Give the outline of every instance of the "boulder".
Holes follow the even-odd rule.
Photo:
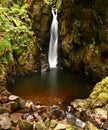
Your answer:
[[[66,129],[67,125],[66,124],[58,123],[56,127],[55,126],[54,130],[59,130]]]
[[[87,121],[84,129],[85,130],[100,130],[98,128],[88,121],[88,123]]]
[[[9,98],[10,101],[15,101],[21,99],[19,97],[14,95],[10,95]]]
[[[50,127],[53,128],[57,125],[57,120],[51,120],[50,123]]]
[[[5,114],[1,114],[0,117],[0,128],[4,130],[9,130],[10,129],[12,124],[11,123],[11,119],[8,113],[3,113]]]
[[[0,114],[5,113],[10,113],[11,112],[11,108],[10,105],[6,104],[1,104],[0,107]]]
[[[102,108],[104,109],[100,108],[95,108],[93,111],[95,114],[101,116],[101,118],[103,118],[107,119],[107,109]]]
[[[53,129],[56,130],[75,130],[75,128],[71,125],[67,124],[66,122],[64,123],[59,122],[55,128]]]
[[[35,125],[36,129],[39,130],[47,130],[47,129],[44,123],[38,122],[36,122]]]
[[[33,125],[30,123],[24,120],[20,120],[19,122],[19,126],[20,130],[32,130],[33,129]]]
[[[48,128],[50,124],[50,118],[48,118],[45,120],[45,124]]]

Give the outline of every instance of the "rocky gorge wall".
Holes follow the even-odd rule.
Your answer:
[[[107,0],[102,1],[102,0],[89,1],[82,0],[84,1],[74,0],[68,0],[68,2],[65,0],[64,1],[60,0],[56,0],[52,1],[48,0],[39,0],[41,1],[36,0],[31,7],[32,8],[33,20],[33,26],[35,34],[38,36],[38,42],[42,49],[42,53],[44,53],[40,56],[41,62],[41,67],[45,60],[46,63],[48,68],[47,58],[49,43],[50,36],[51,14],[51,7],[56,7],[58,10],[59,32],[59,40],[60,42],[58,44],[61,52],[59,52],[59,57],[60,56],[62,60],[61,65],[66,70],[84,75],[93,81],[96,82],[108,75],[108,53],[107,55],[108,47],[107,48],[108,40],[108,13],[107,15],[108,10],[107,8],[108,4]]]
[[[11,81],[14,76],[23,75],[31,73],[33,73],[40,70],[39,59],[38,57],[39,53],[39,47],[37,43],[37,38],[31,28],[32,28],[32,19],[30,18],[31,16],[29,12],[29,5],[26,3],[22,1],[14,1],[14,0],[10,2],[10,1],[5,0],[1,2],[0,3],[0,86],[5,86],[8,79],[9,80]]]
[[[77,72],[84,75],[89,76],[90,79],[96,82],[98,80],[108,75],[108,53],[107,55],[108,48],[107,43],[108,45],[108,21],[107,6],[108,4],[106,0],[102,4],[102,0],[88,1],[87,2],[83,1],[81,2],[78,0],[73,1],[69,0],[67,4],[66,1],[58,0],[55,5],[58,9],[59,33],[62,39],[62,49],[61,47],[62,56],[61,54],[63,68],[69,71],[73,72]],[[12,5],[9,1],[2,3],[1,14],[4,10],[4,15],[1,15],[0,19],[2,24],[0,26],[1,28],[0,39],[1,45],[0,43],[1,48],[0,52],[1,80],[7,79],[8,75],[16,75],[32,72],[39,71],[43,68],[47,66],[48,69],[47,57],[49,42],[50,33],[51,13],[51,4],[49,4],[47,0],[43,1],[44,0],[36,0],[31,2],[29,1],[23,2],[23,4],[19,3],[20,6],[16,6],[17,2]],[[7,10],[3,7],[7,5]],[[9,9],[8,5],[13,8]],[[28,2],[29,6],[25,3]],[[25,9],[29,9],[29,11]]]
[[[108,45],[107,47],[108,41],[108,13],[107,15],[108,9],[107,10],[108,4],[108,2],[105,0],[104,1],[100,0],[91,1],[89,0],[88,1],[82,0],[84,1],[76,0],[68,0],[68,2],[65,0],[62,2],[59,14],[59,21],[60,31],[62,38],[62,51],[63,63],[62,63],[64,68],[70,71],[80,73],[80,74],[84,74],[94,81],[97,81],[108,75],[108,54],[107,56],[108,49]]]

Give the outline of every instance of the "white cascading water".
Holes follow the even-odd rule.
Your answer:
[[[48,58],[48,59],[50,67],[51,68],[56,68],[57,64],[57,51],[58,37],[58,28],[57,13],[57,9],[56,8],[52,8],[52,12],[53,18],[51,26],[50,35],[49,51]]]

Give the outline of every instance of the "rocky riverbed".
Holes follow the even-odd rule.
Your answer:
[[[55,105],[51,106],[45,106],[39,102],[34,102],[27,100],[25,100],[17,96],[13,95],[9,92],[7,90],[4,86],[0,87],[0,129],[3,130],[63,130],[61,129],[68,130],[82,130],[82,129],[86,130],[90,130],[107,129],[107,109],[108,103],[107,105],[108,99],[108,88],[107,90],[108,82],[108,77],[107,77],[95,85],[93,91],[87,99],[77,99],[73,102],[72,103],[71,101],[69,106],[67,106],[67,111],[64,111],[59,108],[60,107]]]
[[[108,127],[108,77],[105,78],[100,82],[96,84],[93,90],[87,99],[77,99],[73,102],[71,102],[72,108],[71,106],[70,111],[73,111],[74,114],[83,120],[88,120],[95,124],[98,128],[103,129],[107,129]]]
[[[3,130],[54,130],[59,130],[63,129],[70,130],[76,128],[76,127],[71,124],[71,122],[70,124],[66,118],[66,113],[63,111],[58,108],[60,107],[53,105],[55,106],[49,107],[41,105],[39,102],[34,103],[31,101],[25,100],[20,98],[20,97],[13,95],[10,94],[6,89],[2,88],[0,91],[1,91],[0,98],[0,129]],[[78,129],[80,129],[79,127]]]

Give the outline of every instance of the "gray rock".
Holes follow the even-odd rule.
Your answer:
[[[0,117],[0,127],[5,130],[7,130],[11,128],[11,118],[10,118],[8,113],[3,113],[5,114],[1,114]]]
[[[26,120],[29,122],[33,122],[34,121],[34,117],[32,115],[28,115],[30,116],[27,116]]]
[[[16,101],[14,100],[19,99],[19,97],[14,95],[10,95],[9,98],[10,101]]]

